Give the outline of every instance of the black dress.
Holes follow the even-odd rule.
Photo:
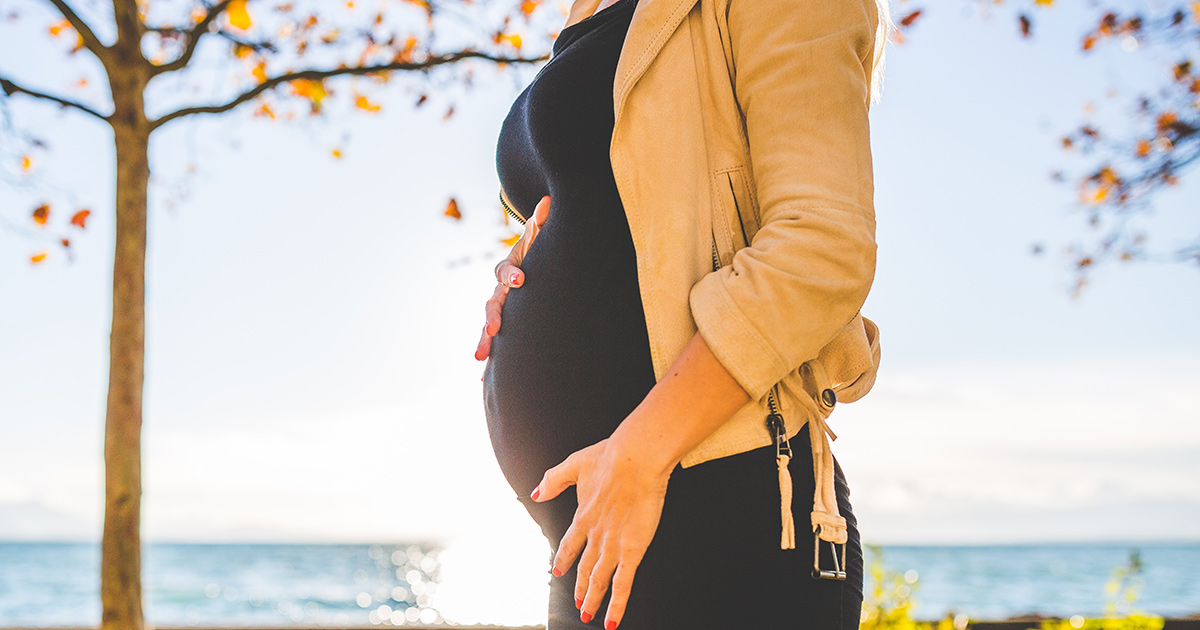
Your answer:
[[[550,543],[553,553],[571,522],[577,505],[574,487],[549,502],[535,503],[528,496],[546,471],[576,451],[608,437],[656,384],[638,283],[635,250],[611,168],[609,151],[614,121],[612,95],[616,66],[637,0],[622,0],[561,31],[553,46],[552,58],[514,102],[501,128],[497,146],[497,171],[506,195],[521,214],[527,218],[543,195],[551,195],[551,214],[523,262],[524,284],[509,292],[484,374],[484,400],[489,434],[503,474]],[[850,526],[846,582],[812,579],[812,536],[806,533],[814,480],[806,426],[792,441],[795,455],[791,464],[798,549],[780,550],[779,488],[773,447],[766,447],[673,471],[658,529],[637,571],[621,629],[648,630],[748,627],[844,630],[858,627],[862,596],[862,554],[844,476],[835,461],[835,482],[840,510]],[[606,597],[592,622],[583,625],[574,604],[575,568],[562,577],[552,578],[547,630],[603,627],[610,597]]]

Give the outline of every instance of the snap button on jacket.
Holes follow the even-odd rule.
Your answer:
[[[773,443],[765,423],[768,392],[775,390],[790,438],[808,421],[817,479],[812,520],[822,539],[842,543],[846,540],[845,520],[838,516],[826,420],[837,404],[858,400],[873,387],[880,358],[879,328],[860,312],[874,278],[876,259],[874,192],[868,118],[872,62],[879,16],[875,0],[639,0],[618,62],[613,90],[615,122],[609,155],[637,254],[638,277],[656,378],[661,378],[698,329],[720,362],[753,399],[681,460],[684,468]],[[601,0],[575,0],[568,15],[567,27],[593,14]],[[714,242],[721,268],[712,271]],[[533,208],[516,208],[527,217]]]

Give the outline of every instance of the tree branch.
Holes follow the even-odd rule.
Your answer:
[[[297,80],[317,80],[344,75],[363,75],[383,72],[405,70],[422,70],[468,58],[484,59],[499,63],[532,63],[546,60],[550,56],[544,55],[534,58],[514,58],[498,57],[485,53],[472,50],[467,50],[444,55],[430,57],[422,62],[394,62],[375,66],[341,67],[329,70],[308,70],[286,74],[270,78],[248,91],[221,105],[190,107],[181,109],[164,115],[150,122],[150,130],[152,131],[172,120],[194,114],[213,114],[228,111],[252,99],[275,86]]]
[[[185,33],[186,39],[185,48],[180,57],[168,63],[153,67],[152,76],[185,68],[192,58],[201,38],[207,31],[209,27],[234,0],[223,0],[216,5],[210,8],[202,20]]]
[[[6,95],[10,97],[17,93],[23,93],[33,97],[39,98],[56,102],[64,106],[74,108],[96,117],[107,122],[110,121],[108,117],[85,105],[55,96],[43,93],[20,86],[6,79],[0,77],[0,87]]]
[[[86,47],[98,58],[104,61],[108,54],[108,47],[103,45],[91,29],[74,10],[69,7],[64,0],[46,0],[55,7],[80,35]]]

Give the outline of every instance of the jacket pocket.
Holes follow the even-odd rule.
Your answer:
[[[748,245],[759,228],[758,214],[752,198],[745,166],[740,166],[718,172],[717,184],[721,191],[730,225],[734,234],[733,239],[739,249]]]

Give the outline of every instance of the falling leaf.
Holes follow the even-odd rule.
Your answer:
[[[34,209],[32,215],[33,221],[39,225],[46,225],[50,209],[48,204],[43,204]]]
[[[1089,34],[1084,37],[1082,44],[1082,50],[1087,51],[1091,50],[1093,48],[1096,41],[1096,37],[1092,34]]]
[[[253,115],[258,116],[265,116],[273,120],[275,119],[275,114],[267,104],[263,102],[255,111],[254,109]]]
[[[1026,38],[1030,37],[1031,33],[1031,21],[1027,15],[1023,14],[1019,16],[1019,23],[1020,29],[1022,36]]]
[[[365,95],[358,95],[355,100],[355,103],[358,108],[371,112],[376,112],[380,110],[381,106],[370,102]]]
[[[512,247],[520,240],[521,236],[520,234],[514,234],[509,237],[503,239],[502,238],[500,242],[506,246]]]
[[[1137,144],[1136,150],[1136,154],[1138,158],[1145,157],[1150,153],[1152,149],[1152,145],[1148,140],[1144,139],[1140,139]]]
[[[442,120],[445,121],[450,119],[453,115],[455,111],[454,105],[452,106],[444,113]]]
[[[520,7],[523,14],[527,16],[532,14],[540,4],[537,0],[523,0]]]
[[[23,155],[21,159],[21,169],[27,172],[31,169],[32,165],[32,161],[30,155]]]
[[[252,73],[255,78],[261,83],[267,81],[267,76],[265,70],[266,61],[259,61],[256,65]]]
[[[249,29],[252,25],[252,21],[246,7],[246,0],[233,0],[227,7],[226,11],[228,15],[230,24],[236,28],[244,31]]]
[[[444,213],[445,215],[457,220],[461,219],[462,215],[458,207],[456,199],[452,198],[448,201],[448,205]]]
[[[331,152],[334,158],[339,159],[343,157],[342,151],[339,149],[335,148]]]
[[[64,248],[69,248],[70,246],[70,240],[67,238],[62,238],[61,237],[60,242]]]
[[[35,264],[40,263],[45,260],[47,256],[47,252],[42,252],[31,256],[31,262]]]
[[[82,209],[75,213],[71,218],[70,223],[82,229],[86,227],[86,222],[92,212],[87,209]]]

